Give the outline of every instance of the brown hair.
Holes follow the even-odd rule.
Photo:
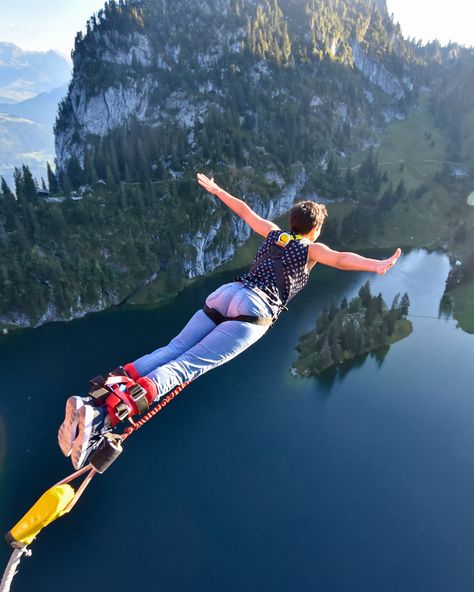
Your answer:
[[[310,201],[302,201],[295,204],[290,211],[290,224],[292,232],[300,234],[307,234],[314,228],[320,228],[322,225],[327,215],[327,210],[325,205]]]

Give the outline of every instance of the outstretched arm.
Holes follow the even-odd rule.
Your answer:
[[[386,273],[396,263],[401,253],[399,247],[389,259],[380,260],[367,258],[351,252],[340,252],[333,250],[321,243],[313,243],[309,248],[309,258],[313,261],[322,263],[326,265],[340,269],[346,270],[367,271],[382,274]]]
[[[200,173],[197,173],[197,182],[206,190],[217,197],[227,206],[249,225],[254,231],[266,238],[268,234],[271,230],[279,230],[278,226],[272,222],[261,217],[255,212],[244,202],[228,193],[218,185],[211,179]]]

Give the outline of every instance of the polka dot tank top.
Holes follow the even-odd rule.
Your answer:
[[[309,272],[306,268],[309,242],[298,240],[290,240],[284,248],[275,245],[283,231],[275,230],[269,233],[266,239],[257,252],[254,262],[249,272],[243,276],[235,279],[242,281],[247,287],[257,288],[265,294],[271,304],[276,305],[280,310],[304,287],[308,280]],[[282,295],[278,287],[277,273],[275,269],[276,264],[271,255],[276,253],[277,258],[281,256],[282,264],[282,282],[284,286]]]

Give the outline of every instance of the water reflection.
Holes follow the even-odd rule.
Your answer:
[[[378,370],[382,367],[384,361],[390,348],[390,346],[385,346],[373,352],[372,351],[372,356],[376,361]]]
[[[391,347],[386,346],[372,352],[359,355],[352,359],[341,363],[337,366],[333,366],[322,372],[319,376],[310,378],[317,381],[320,388],[324,395],[329,395],[336,384],[339,385],[343,383],[345,378],[354,370],[363,367],[369,357],[374,359],[377,370],[381,368]]]
[[[444,293],[440,301],[439,306],[438,318],[448,320],[452,320],[453,318],[454,307],[454,303],[452,295]]]

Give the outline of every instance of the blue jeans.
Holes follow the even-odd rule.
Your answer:
[[[262,337],[269,327],[240,321],[227,321],[216,325],[202,310],[198,310],[183,329],[168,345],[138,359],[133,363],[141,376],[146,376],[154,381],[158,390],[158,399],[179,385],[192,380],[206,372],[232,359]],[[272,310],[263,298],[239,282],[233,282],[222,286],[207,297],[206,304],[226,316],[247,315],[272,318]]]

